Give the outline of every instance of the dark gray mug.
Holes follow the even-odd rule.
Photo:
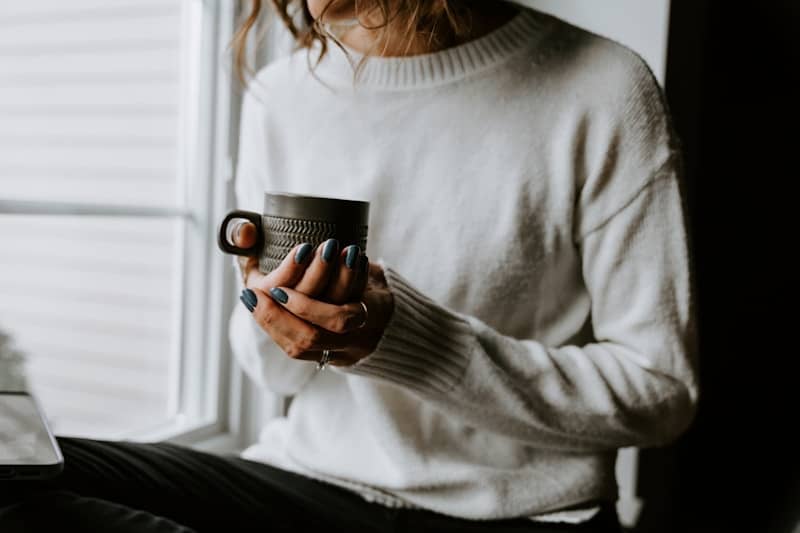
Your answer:
[[[266,274],[278,267],[284,258],[296,245],[307,242],[315,246],[333,237],[340,242],[340,250],[353,244],[357,245],[366,253],[369,211],[369,202],[343,199],[308,196],[276,192],[265,192],[263,213],[238,210],[228,213],[221,223],[218,236],[218,246],[224,252],[236,255],[259,257],[259,271]],[[228,226],[233,219],[244,219],[256,225],[257,236],[256,243],[250,248],[239,248],[228,241]]]

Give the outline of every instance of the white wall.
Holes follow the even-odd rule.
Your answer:
[[[665,72],[670,0],[512,0],[517,3],[547,12],[564,19],[576,25],[621,42],[639,53],[648,63],[663,87]]]

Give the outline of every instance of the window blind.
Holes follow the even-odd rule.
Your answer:
[[[0,199],[136,206],[175,206],[180,204],[178,169],[181,63],[181,0],[37,0],[37,2],[0,2]],[[0,328],[12,334],[27,357],[28,378],[58,433],[109,437],[168,418],[171,391],[175,388],[175,348],[179,308],[180,220],[167,218],[32,216],[0,214]]]

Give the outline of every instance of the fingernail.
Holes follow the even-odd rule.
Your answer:
[[[325,244],[323,249],[322,256],[323,261],[327,263],[331,262],[334,258],[338,252],[339,248],[339,244],[338,240],[334,239],[329,239]]]
[[[256,294],[250,289],[244,289],[241,296],[246,303],[252,308],[256,308],[258,300]]]
[[[253,313],[254,311],[254,307],[250,305],[248,301],[245,299],[244,295],[240,295],[240,299],[243,304],[248,310],[249,312]]]
[[[280,288],[275,287],[270,289],[270,295],[277,301],[283,304],[287,303],[289,298],[288,294]]]
[[[345,264],[348,268],[352,270],[355,266],[357,260],[360,253],[360,247],[356,245],[352,245],[348,247],[347,252],[345,259]]]
[[[309,243],[304,243],[297,251],[294,259],[296,264],[300,264],[304,263],[313,249],[313,245]]]
[[[368,268],[369,260],[368,262],[368,258],[366,255],[362,255],[360,260],[359,269],[362,272],[366,272]]]

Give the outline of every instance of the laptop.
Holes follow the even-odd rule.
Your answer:
[[[0,482],[7,480],[26,480],[47,479],[57,476],[63,469],[63,457],[61,451],[39,404],[31,393],[23,392],[0,391]]]

